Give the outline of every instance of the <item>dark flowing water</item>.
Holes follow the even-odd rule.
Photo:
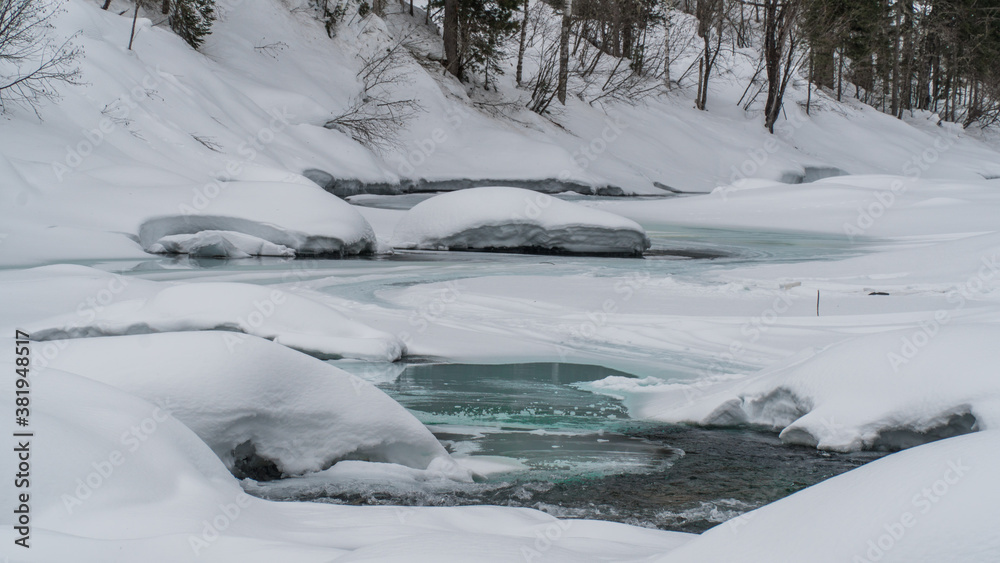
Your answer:
[[[707,429],[633,421],[619,400],[579,389],[573,385],[624,373],[597,366],[551,363],[497,365],[417,364],[406,366],[396,379],[378,385],[422,420],[454,455],[512,470],[487,473],[474,484],[458,484],[440,480],[424,483],[341,482],[297,487],[291,482],[252,485],[250,492],[267,498],[357,504],[385,504],[431,506],[486,504],[537,508],[561,517],[602,519],[670,530],[698,532],[879,457],[876,453],[835,454],[782,444],[775,434],[748,428]]]

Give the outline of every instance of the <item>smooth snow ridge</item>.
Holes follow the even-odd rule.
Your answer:
[[[468,479],[468,472],[453,463],[444,448],[414,416],[372,384],[321,361],[259,338],[223,332],[183,332],[161,334],[77,339],[60,343],[60,351],[48,366],[70,371],[118,388],[152,402],[157,402],[204,440],[232,471],[246,476],[271,478],[320,471],[343,459],[395,463],[422,470],[432,465],[449,476]]]
[[[394,248],[436,250],[496,250],[618,255],[639,255],[651,245],[643,228],[633,221],[610,213],[585,207],[536,192],[513,187],[484,187],[443,194],[420,203],[407,212],[396,226],[392,244]]]
[[[19,282],[35,284],[40,290],[58,292],[71,303],[76,299],[81,304],[74,313],[63,313],[24,322],[23,326],[37,341],[188,331],[224,330],[244,334],[233,334],[233,339],[249,335],[264,338],[321,359],[354,359],[387,362],[399,360],[405,352],[405,343],[393,335],[347,317],[321,301],[322,296],[312,297],[257,285],[237,283],[191,283],[175,285],[115,276],[90,268],[75,266],[54,266],[29,270]],[[106,303],[87,307],[87,300],[95,293],[107,297]],[[41,314],[67,310],[59,307],[48,307]],[[19,284],[16,278],[6,283]]]
[[[346,240],[332,236],[316,235],[237,217],[180,215],[160,217],[145,221],[139,228],[139,241],[143,248],[150,253],[174,253],[201,256],[240,258],[250,256],[288,256],[297,254],[318,255],[352,255],[370,253],[376,249],[373,237],[361,236]]]
[[[665,421],[713,425],[756,424],[779,430],[782,441],[829,450],[902,449],[943,438],[1000,427],[1000,382],[995,373],[1000,356],[995,344],[1000,341],[1000,327],[988,323],[948,326],[946,318],[915,328],[853,338],[817,351],[811,349],[753,375],[725,380],[712,385],[667,383],[640,387],[635,381],[615,376],[586,386],[593,390],[627,397],[633,415]]]

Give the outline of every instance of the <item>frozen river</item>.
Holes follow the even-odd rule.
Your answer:
[[[858,252],[860,246],[832,237],[685,228],[647,229],[654,246],[643,259],[448,252],[399,252],[393,255],[344,260],[326,260],[157,258],[141,262],[101,262],[88,265],[156,281],[224,281],[254,283],[322,294],[378,327],[380,320],[402,326],[417,338],[404,362],[385,364],[338,361],[332,363],[375,383],[423,421],[452,453],[481,476],[474,484],[458,484],[448,481],[399,484],[376,478],[325,483],[285,481],[246,485],[249,491],[262,497],[356,504],[442,505],[493,504],[539,508],[559,516],[605,519],[667,529],[699,531],[876,458],[877,454],[834,454],[782,445],[773,433],[752,429],[701,429],[633,420],[622,398],[592,393],[585,384],[611,376],[693,379],[712,369],[753,369],[752,363],[733,359],[721,366],[695,347],[650,349],[646,341],[625,342],[596,338],[588,333],[615,330],[616,324],[602,308],[601,291],[581,292],[580,280],[592,280],[607,287],[616,307],[628,308],[633,292],[645,292],[644,314],[670,313],[671,302],[660,300],[654,282],[669,280],[695,293],[718,287],[713,274],[738,266],[825,260]],[[505,280],[530,280],[531,288],[555,288],[557,295],[538,307],[585,303],[582,324],[553,346],[535,342],[523,349],[511,335],[530,341],[532,332],[547,333],[544,311],[519,312],[518,307],[532,308],[534,301],[513,287],[514,298],[527,300],[511,310],[509,298],[501,305],[480,301],[458,307],[444,294]],[[367,198],[364,204],[393,210],[414,205],[421,196]],[[480,333],[468,341],[499,340],[477,351],[462,350],[464,334],[473,327]],[[751,315],[759,305],[742,305],[733,315]],[[450,340],[443,348],[428,342],[435,338]],[[426,299],[418,292],[434,288]]]

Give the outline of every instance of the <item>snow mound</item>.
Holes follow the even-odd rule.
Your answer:
[[[588,208],[525,189],[506,187],[482,187],[439,195],[416,205],[399,220],[393,236],[393,247],[403,249],[450,250],[516,250],[534,252],[557,252],[618,255],[639,255],[651,245],[643,228],[633,221],[607,212]]]
[[[452,476],[469,479],[468,472],[458,467],[431,433],[405,409],[373,385],[321,361],[258,338],[221,332],[197,332],[82,339],[60,342],[61,352],[49,363],[51,367],[80,374],[154,402],[159,401],[177,418],[197,433],[235,473],[253,477],[270,478],[321,471],[344,459],[395,463],[424,470],[437,461],[435,468]]]
[[[139,226],[138,237],[142,248],[151,253],[180,253],[206,256],[289,255],[289,251],[309,255],[354,255],[374,252],[376,248],[374,231],[364,218],[349,204],[315,186],[272,182],[232,182],[213,199],[197,193],[191,203],[178,205],[179,214],[146,218]]]
[[[319,301],[267,287],[240,283],[197,283],[163,286],[157,283],[122,278],[124,285],[145,287],[134,289],[127,297],[71,314],[64,314],[28,324],[33,339],[47,340],[184,331],[217,330],[234,331],[267,339],[322,359],[352,358],[365,360],[396,361],[404,354],[404,344],[396,337],[347,318]],[[98,273],[99,277],[115,278],[109,274]]]
[[[950,326],[945,310],[917,327],[850,339],[818,351],[809,350],[754,375],[714,383],[639,385],[620,378],[609,378],[587,386],[596,391],[626,396],[635,415],[665,421],[713,425],[758,424],[780,429],[782,441],[838,451],[869,449],[898,449],[973,431],[1000,428],[1000,384],[995,367],[1000,361],[996,343],[1000,341],[1000,326],[974,324]]]
[[[232,231],[214,231],[209,230],[191,234],[187,234],[164,236],[150,246],[148,251],[158,254],[185,254],[195,257],[211,257],[244,258],[255,256],[268,256],[291,257],[295,255],[295,251],[283,245],[275,244],[260,238]]]
[[[1000,500],[1000,490],[995,479],[1000,467],[1000,432],[990,431],[941,441],[893,454],[813,486],[717,526],[656,561],[668,563],[740,561],[750,563],[792,562],[831,563],[836,562],[875,563],[931,562],[940,563],[986,563],[1000,560],[1000,538],[996,530],[996,507]]]
[[[397,552],[396,561],[438,560],[439,548],[469,537],[484,538],[495,550],[484,552],[480,543],[467,541],[452,560],[523,562],[526,554],[548,554],[554,546],[574,552],[578,562],[649,558],[680,546],[695,536],[635,528],[609,522],[561,521],[535,510],[500,507],[454,507],[432,508],[339,506],[319,503],[269,502],[246,495],[218,458],[189,428],[167,413],[165,408],[79,375],[50,369],[34,373],[31,428],[40,438],[31,440],[30,555],[10,561],[66,561],[97,563],[119,560],[158,563],[197,561],[214,563],[284,561],[331,561],[358,551],[361,558],[376,553],[390,540],[395,547],[408,546],[406,553]],[[12,509],[0,513],[0,541],[11,546],[16,536],[16,487],[0,487],[0,503]],[[0,401],[0,417],[13,418],[14,402]],[[13,340],[3,340],[4,361],[13,360]]]

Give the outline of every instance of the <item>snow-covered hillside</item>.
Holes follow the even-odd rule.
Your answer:
[[[511,63],[491,91],[444,73],[438,29],[391,1],[385,18],[358,15],[354,2],[330,38],[309,0],[220,0],[213,32],[197,52],[170,30],[156,10],[141,11],[131,51],[132,2],[67,0],[51,32],[82,47],[80,85],[59,84],[59,98],[36,108],[5,106],[0,121],[0,355],[4,369],[0,418],[8,432],[21,417],[34,435],[9,437],[0,460],[0,557],[5,561],[401,561],[818,561],[995,563],[1000,557],[995,507],[1000,503],[1000,385],[996,376],[1000,313],[1000,141],[995,131],[961,127],[920,111],[899,120],[850,99],[841,103],[793,78],[774,136],[763,127],[758,104],[747,111],[738,103],[757,65],[747,51],[724,55],[708,97],[708,111],[695,110],[690,72],[698,49],[684,47],[673,64],[679,85],[630,102],[573,97],[543,116],[526,109],[527,89],[515,87]],[[731,504],[748,511],[699,536],[583,518],[541,503],[512,506],[338,506],[333,503],[378,501],[379,491],[365,489],[360,501],[274,502],[255,497],[269,479],[285,479],[288,490],[381,479],[411,487],[477,485],[493,473],[530,470],[525,459],[484,455],[455,435],[486,435],[467,408],[448,417],[415,408],[385,391],[406,365],[574,363],[628,373],[566,383],[564,389],[611,401],[640,425],[748,426],[817,456],[871,449],[904,450],[811,487],[786,482],[774,504]],[[393,54],[392,76],[380,92],[416,112],[394,138],[363,144],[338,119],[365,101],[364,68],[385,53]],[[30,437],[31,498],[8,482],[28,460],[11,456]],[[534,438],[570,433],[598,445],[610,442],[601,430],[525,429]],[[528,44],[527,75],[537,71],[538,42]],[[30,409],[10,398],[30,386]],[[488,393],[515,393],[509,380]],[[30,534],[32,550],[10,546]],[[534,11],[553,15],[547,4],[531,2]]]
[[[552,191],[614,187],[623,193],[663,193],[659,186],[682,191],[708,191],[743,177],[796,180],[834,171],[964,179],[1000,176],[1000,154],[974,135],[922,113],[901,122],[859,104],[835,102],[814,91],[811,116],[803,112],[804,86],[793,82],[776,135],[767,134],[756,116],[735,105],[753,68],[744,56],[735,57],[714,84],[707,113],[694,109],[685,83],[670,93],[646,98],[635,104],[587,103],[574,98],[547,119],[521,108],[525,94],[513,88],[511,73],[500,78],[501,89],[490,100],[506,103],[503,117],[483,109],[483,96],[435,69],[422,16],[349,17],[332,40],[301,1],[251,0],[220,7],[220,18],[201,52],[194,51],[170,31],[142,19],[132,52],[126,49],[132,21],[124,3],[104,12],[93,2],[70,0],[56,20],[58,34],[69,36],[87,52],[80,62],[85,85],[60,87],[61,102],[42,106],[39,117],[24,107],[6,114],[0,145],[5,234],[12,237],[1,251],[3,263],[27,264],[79,257],[135,257],[143,251],[130,241],[151,218],[173,215],[232,215],[273,224],[286,205],[329,214],[314,203],[316,185],[301,174],[349,191],[372,183],[372,189],[448,188],[487,184],[519,185]],[[365,59],[405,38],[414,38],[413,55],[404,50],[393,96],[415,99],[423,109],[399,135],[398,142],[377,154],[325,123],[347,110],[363,89],[357,75]],[[207,241],[142,241],[144,248],[194,249],[224,245],[217,237]],[[289,247],[289,236],[263,236],[263,241]],[[259,249],[262,242],[253,240],[229,244]],[[236,229],[261,238],[261,228]],[[674,62],[680,71],[692,59],[683,57]],[[253,209],[235,209],[253,198]]]

